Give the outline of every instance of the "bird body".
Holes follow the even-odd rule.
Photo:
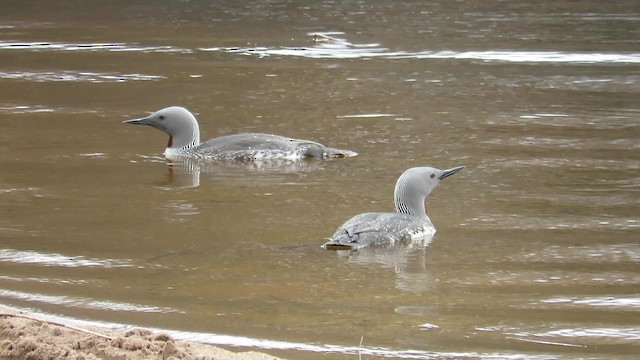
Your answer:
[[[197,157],[206,157],[232,160],[245,158],[255,160],[272,159],[297,160],[304,157],[320,158],[339,157],[345,151],[330,148],[316,142],[305,140],[294,139],[278,135],[259,133],[244,133],[219,137],[206,141],[191,149],[188,153],[192,153]]]
[[[406,170],[397,181],[394,192],[396,212],[370,212],[357,215],[345,222],[322,247],[331,250],[352,250],[371,245],[379,245],[390,246],[400,242],[422,239],[428,239],[434,235],[436,230],[427,214],[425,202],[428,195],[439,183],[443,179],[463,169],[463,165],[446,170],[441,170],[430,167],[417,167]]]
[[[295,139],[278,135],[259,133],[244,133],[219,137],[201,143],[199,127],[197,120],[189,111],[182,107],[172,106],[155,112],[147,117],[143,118],[124,121],[124,123],[139,125],[149,125],[168,134],[169,140],[164,155],[168,158],[174,158],[185,157],[220,160],[267,160],[272,159],[296,161],[305,158],[316,158],[321,159],[356,156],[355,151],[343,150],[328,147],[314,141]]]
[[[360,214],[355,216],[342,225],[324,246],[326,248],[330,250],[339,250],[344,249],[349,250],[375,244],[386,245],[391,246],[399,243],[408,242],[435,234],[435,229],[430,220],[406,214],[385,212],[370,212]]]

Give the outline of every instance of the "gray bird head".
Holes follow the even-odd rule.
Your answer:
[[[176,106],[172,106],[157,111],[147,117],[136,119],[123,121],[122,123],[138,125],[149,125],[168,134],[170,137],[167,149],[185,149],[199,144],[200,139],[199,128],[196,118],[185,108]]]
[[[456,173],[465,168],[464,166],[460,166],[449,169],[442,170],[431,167],[416,167],[408,169],[401,175],[396,184],[394,192],[394,198],[397,212],[401,213],[405,213],[417,216],[426,217],[425,199],[437,186],[443,179]]]

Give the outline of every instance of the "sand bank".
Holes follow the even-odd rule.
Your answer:
[[[243,352],[237,353],[213,346],[194,342],[175,340],[166,334],[153,332],[146,329],[134,329],[124,332],[101,328],[80,328],[64,323],[53,322],[33,314],[0,305],[0,359],[112,359],[116,360],[145,359],[240,360],[283,360],[272,356],[256,352]]]

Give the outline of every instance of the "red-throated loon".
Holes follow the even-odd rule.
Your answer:
[[[313,158],[324,159],[356,156],[355,151],[343,150],[328,147],[314,141],[295,139],[277,135],[258,133],[244,133],[219,137],[201,143],[198,123],[195,117],[186,108],[175,106],[159,110],[144,118],[123,121],[128,124],[148,125],[169,134],[169,141],[163,155],[170,159],[184,157],[220,160],[260,160],[279,159],[296,161],[305,158]]]
[[[400,241],[410,241],[416,238],[432,237],[435,233],[435,229],[427,214],[425,202],[426,198],[441,180],[462,170],[465,166],[460,166],[445,170],[441,170],[431,167],[416,167],[406,170],[399,178],[395,187],[394,196],[396,212],[372,212],[356,215],[341,226],[323,247],[329,250],[352,250],[371,245],[379,245],[388,246]]]

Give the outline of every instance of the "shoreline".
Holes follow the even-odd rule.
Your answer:
[[[29,359],[58,358],[91,360],[107,358],[112,359],[131,359],[135,360],[148,359],[233,360],[285,360],[268,354],[254,351],[242,352],[235,352],[211,345],[185,340],[177,340],[168,334],[143,328],[135,328],[124,331],[96,326],[77,326],[67,322],[47,319],[45,316],[0,304],[0,359]]]

